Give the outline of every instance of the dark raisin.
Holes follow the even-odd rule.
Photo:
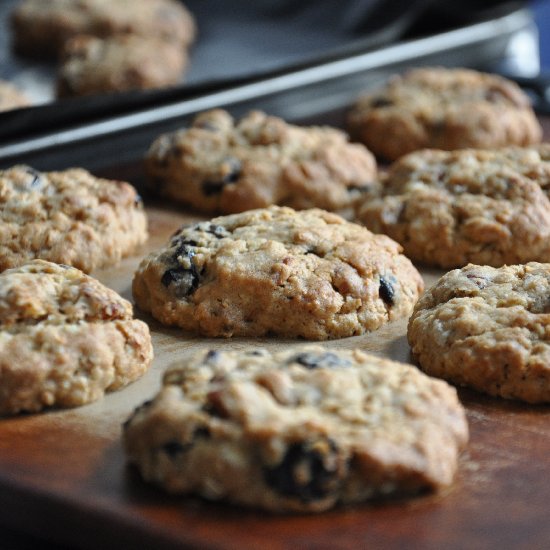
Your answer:
[[[175,291],[176,296],[181,297],[190,295],[199,286],[200,274],[196,266],[192,260],[195,254],[190,244],[196,242],[191,240],[179,240],[175,238],[172,245],[177,245],[176,249],[172,254],[170,262],[174,264],[165,271],[161,279],[161,283],[168,288],[173,282],[176,286]],[[182,257],[188,259],[189,263],[189,267],[182,266],[179,262]]]
[[[180,454],[189,449],[190,445],[188,444],[184,445],[178,441],[172,440],[165,443],[161,446],[161,450],[167,454],[172,458],[173,458]]]
[[[349,360],[342,358],[331,352],[329,352],[318,354],[308,352],[304,352],[298,354],[290,359],[288,363],[298,363],[310,369],[319,368],[344,367],[350,366],[351,364]]]
[[[143,204],[143,200],[141,196],[138,194],[136,194],[136,196],[134,200],[134,207],[139,207]]]
[[[196,245],[195,241],[183,239],[175,240],[176,248],[172,256],[174,262],[178,262],[179,257],[187,258],[191,260],[195,254],[195,251],[191,248]]]
[[[381,97],[376,97],[371,100],[370,105],[371,107],[376,108],[380,108],[387,107],[393,105],[393,101],[387,98]]]
[[[208,438],[211,436],[209,428],[205,426],[198,426],[194,431],[192,437],[192,441],[183,443],[176,440],[171,440],[163,444],[160,449],[172,458],[177,458],[177,456],[191,449],[191,448],[198,439],[203,439]]]
[[[332,440],[328,439],[319,441],[294,443],[288,449],[282,461],[274,467],[264,467],[263,472],[265,480],[268,486],[278,493],[285,496],[296,497],[303,502],[307,502],[324,498],[338,490],[341,475],[336,446]]]
[[[246,352],[246,355],[251,356],[263,356],[266,354],[265,350],[261,350],[257,349],[259,350],[251,350]]]
[[[194,440],[199,439],[207,439],[211,437],[211,434],[209,428],[205,426],[201,426],[201,427],[196,428],[194,432],[193,437]]]
[[[206,196],[210,196],[215,195],[220,193],[225,185],[226,184],[222,181],[217,182],[213,181],[206,181],[201,184],[202,193]]]
[[[205,361],[216,361],[220,354],[218,351],[214,350],[209,350],[205,356]]]
[[[41,188],[44,184],[44,180],[43,176],[40,172],[29,166],[25,166],[25,172],[31,176],[31,181],[27,184],[29,189],[37,189]]]
[[[228,236],[228,232],[223,226],[215,225],[216,224],[209,223],[207,229],[205,229],[206,232],[211,234],[218,238],[222,238]]]
[[[166,288],[173,284],[177,285],[176,294],[179,297],[187,296],[193,293],[199,285],[199,279],[200,277],[197,269],[195,265],[192,263],[189,269],[179,266],[167,269],[164,273],[161,279],[161,282]]]
[[[184,245],[187,245],[187,247],[194,247],[198,245],[197,241],[190,239],[185,238],[178,230],[171,238],[171,244],[170,242],[171,247],[178,247],[178,250],[181,250]]]
[[[222,418],[229,418],[229,412],[226,408],[222,400],[222,395],[220,391],[216,390],[210,391],[207,395],[207,401],[203,407],[204,411],[214,416]]]
[[[384,302],[390,306],[394,304],[395,292],[394,288],[387,278],[381,276],[379,283],[379,296]]]
[[[224,173],[222,177],[218,180],[211,181],[211,180],[204,181],[201,186],[204,195],[209,196],[220,193],[225,185],[236,182],[240,176],[242,166],[240,161],[233,157],[225,160],[222,166]]]

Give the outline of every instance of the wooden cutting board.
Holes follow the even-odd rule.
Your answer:
[[[0,419],[0,522],[28,533],[81,548],[148,548],[269,549],[446,548],[544,548],[550,540],[550,523],[547,518],[550,489],[550,407],[525,405],[491,398],[460,390],[460,397],[467,408],[472,441],[461,459],[457,482],[444,494],[424,496],[408,501],[340,509],[319,515],[275,516],[224,505],[215,505],[191,498],[169,496],[144,484],[134,470],[127,467],[120,442],[121,425],[135,407],[156,393],[163,370],[173,360],[203,347],[240,349],[251,343],[272,348],[296,345],[292,340],[200,339],[165,327],[138,313],[151,326],[156,356],[151,370],[138,382],[93,404],[76,409]],[[115,268],[95,273],[100,280],[131,300],[130,284],[133,272],[143,254],[162,245],[183,222],[195,221],[200,218],[179,213],[165,206],[148,207],[151,239],[138,256],[125,260]],[[405,320],[389,325],[369,335],[328,342],[329,347],[342,348],[356,347],[403,361],[409,360]],[[427,286],[431,284],[442,272],[423,272]]]

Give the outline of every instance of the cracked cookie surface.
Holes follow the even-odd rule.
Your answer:
[[[403,246],[405,254],[414,261],[445,268],[460,267],[470,262],[495,266],[533,261],[550,261],[550,202],[548,195],[550,188],[550,145],[544,144],[526,148],[512,147],[495,150],[479,150],[469,149],[453,151],[425,150],[409,154],[392,164],[382,182],[378,196],[373,195],[357,206],[356,218],[374,232],[387,234]]]
[[[456,384],[468,386],[491,395],[537,403],[550,402],[550,265],[532,262],[525,265],[506,266],[499,268],[471,265],[447,273],[420,299],[409,322],[408,338],[413,354],[424,371],[431,375],[443,378]]]
[[[115,292],[75,268],[39,260],[35,260],[22,266],[0,273],[0,414],[14,414],[20,412],[36,412],[48,407],[74,407],[99,399],[107,391],[117,390],[140,377],[151,364],[153,353],[149,330],[146,324],[133,318],[132,306]]]
[[[129,461],[136,464],[145,480],[161,486],[172,493],[197,494],[212,500],[222,500],[277,512],[320,512],[340,503],[352,503],[380,497],[412,495],[424,490],[436,490],[451,484],[457,467],[457,456],[468,440],[468,429],[464,411],[457,398],[455,390],[442,381],[430,378],[412,366],[368,355],[358,350],[332,350],[319,346],[301,345],[285,351],[270,352],[256,347],[235,351],[203,351],[168,368],[160,393],[138,408],[124,426],[124,444]]]
[[[151,254],[141,262],[133,281],[133,295],[138,306],[166,325],[176,326],[208,336],[251,336],[274,335],[318,340],[358,335],[377,328],[385,323],[408,315],[423,288],[422,278],[407,258],[400,253],[401,247],[386,236],[373,234],[361,226],[347,222],[339,216],[317,209],[297,211],[284,207],[271,207],[223,217],[184,227],[175,234],[165,248]]]
[[[365,144],[376,155],[390,161],[418,149],[431,148],[450,150],[465,148],[494,148],[512,145],[526,145],[541,142],[542,130],[532,108],[528,97],[517,84],[499,76],[466,69],[435,68],[414,69],[390,79],[386,86],[367,94],[359,99],[349,114],[348,125],[352,136]]]
[[[85,170],[76,168],[58,172],[40,172],[26,166],[17,166],[0,172],[0,271],[36,258],[71,265],[86,272],[115,264],[122,258],[134,252],[147,238],[147,222],[141,199],[132,186],[125,182],[96,178]]]
[[[278,118],[255,110],[239,120],[234,120],[229,113],[218,109],[200,114],[188,129],[162,135],[153,143],[146,157],[146,166],[152,190],[161,195],[209,213],[234,213],[275,204],[300,209],[316,207],[345,214],[362,194],[370,190],[376,178],[376,164],[373,156],[364,146],[350,143],[343,132],[330,127],[300,127],[289,124]]]

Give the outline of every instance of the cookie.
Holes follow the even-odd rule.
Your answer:
[[[18,53],[35,57],[57,57],[69,39],[81,34],[86,34],[101,37],[108,37],[119,34],[133,34],[146,37],[156,37],[176,44],[183,48],[190,44],[194,39],[196,31],[193,17],[181,2],[174,0],[64,0],[23,0],[12,14],[14,48]]]
[[[28,260],[37,258],[74,266],[86,272],[115,264],[123,257],[132,253],[147,239],[146,218],[141,199],[132,186],[128,183],[97,178],[85,170],[76,168],[63,171],[42,173],[26,166],[17,166],[0,172],[0,271],[20,265]]]
[[[180,82],[187,62],[187,52],[178,45],[161,39],[128,35],[119,35],[103,39],[91,36],[81,35],[68,41],[63,51],[63,57],[57,80],[57,93],[59,97],[80,96],[101,93],[166,87]]]
[[[407,258],[400,253],[401,247],[386,236],[373,234],[361,226],[347,222],[339,216],[317,209],[298,211],[285,207],[271,207],[213,219],[179,229],[165,248],[151,254],[141,262],[133,281],[133,294],[137,305],[165,325],[175,326],[207,336],[255,336],[273,335],[317,340],[357,335],[373,330],[390,321],[409,315],[423,287],[422,278]]]
[[[301,209],[316,207],[344,214],[361,194],[368,191],[376,178],[376,164],[373,156],[361,145],[349,143],[346,135],[338,130],[326,127],[300,127],[289,124],[278,118],[255,110],[239,120],[234,120],[229,113],[219,109],[203,113],[197,117],[189,128],[160,136],[152,145],[146,157],[146,168],[153,191],[170,199],[209,213],[235,213],[276,204]]]
[[[499,76],[466,69],[423,68],[408,71],[404,75],[391,78],[386,86],[361,97],[349,113],[348,126],[353,137],[365,144],[376,155],[390,161],[413,151],[424,148],[451,150],[463,148],[493,148],[515,145],[523,146],[541,142],[542,130],[531,107],[529,98],[515,83]]]
[[[340,503],[353,503],[382,497],[412,495],[427,490],[436,490],[451,484],[457,468],[457,456],[468,440],[468,429],[464,412],[453,389],[445,383],[428,377],[412,366],[365,354],[358,350],[328,350],[322,346],[301,346],[273,353],[257,348],[234,351],[204,351],[169,368],[165,374],[162,388],[155,398],[139,407],[125,425],[124,442],[129,461],[136,464],[144,478],[176,494],[196,494],[211,500],[219,500],[279,512],[320,512]]]
[[[532,262],[525,265],[515,265],[498,268],[472,265],[446,273],[419,301],[408,325],[408,339],[413,353],[424,372],[491,395],[537,403],[550,402],[550,313],[548,298],[550,294],[550,265]]]
[[[0,274],[0,414],[5,415],[23,412],[36,412],[48,407],[75,407],[97,400],[107,392],[117,390],[141,376],[151,364],[153,354],[149,330],[146,324],[132,318],[132,305],[116,293],[75,268],[39,260],[35,260]]]
[[[390,167],[379,196],[358,204],[357,219],[372,231],[389,235],[403,246],[406,255],[414,261],[445,268],[460,267],[470,262],[495,266],[533,261],[550,261],[550,202],[547,195],[550,189],[550,145],[527,148],[512,147],[499,150],[459,150],[451,152],[428,150],[412,153],[398,160]]]
[[[24,93],[10,83],[2,80],[0,80],[0,111],[5,111],[25,107],[30,105],[30,101]]]

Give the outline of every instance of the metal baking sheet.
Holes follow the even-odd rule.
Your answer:
[[[411,65],[438,64],[452,66],[468,66],[487,70],[494,69],[504,60],[515,37],[532,29],[533,21],[529,11],[519,10],[502,17],[433,35],[329,61],[317,62],[299,68],[291,67],[260,75],[141,94],[123,94],[122,98],[82,98],[58,104],[0,113],[0,166],[32,160],[39,169],[50,169],[67,167],[66,150],[70,149],[75,162],[91,169],[99,169],[114,156],[121,161],[134,161],[148,145],[147,137],[151,128],[159,133],[183,126],[194,113],[213,107],[226,107],[238,114],[253,108],[260,100],[266,111],[293,121],[304,120],[317,112],[338,109],[352,101],[361,91],[378,83],[390,73]]]

